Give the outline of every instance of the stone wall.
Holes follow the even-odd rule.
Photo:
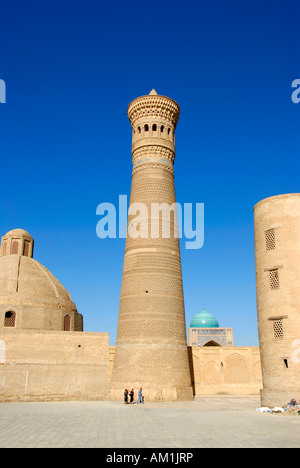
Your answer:
[[[109,333],[98,333],[27,331],[3,329],[0,334],[0,402],[7,401],[86,400],[107,400],[109,393],[110,372],[109,357]]]
[[[202,395],[216,395],[220,394],[235,395],[255,395],[259,394],[262,387],[262,376],[259,347],[189,347],[190,364],[195,396]]]
[[[0,332],[0,402],[13,401],[49,401],[72,400],[109,400],[110,380],[114,361],[115,347],[109,345],[109,335],[105,333],[26,331],[6,329]],[[192,379],[195,396],[224,394],[233,395],[258,395],[262,387],[262,380],[259,348],[243,347],[188,347]]]

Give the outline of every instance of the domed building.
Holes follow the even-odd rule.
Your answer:
[[[219,328],[219,324],[216,318],[210,313],[203,309],[203,310],[196,315],[192,320],[190,326],[192,328]]]
[[[109,333],[83,332],[83,317],[78,311],[69,293],[53,274],[33,258],[34,241],[28,232],[17,228],[2,237],[0,254],[0,402],[13,401],[41,401],[80,400],[84,399],[101,400],[108,398],[111,367],[109,340]]]
[[[73,302],[69,293],[53,274],[33,258],[34,241],[28,232],[21,229],[16,229],[9,232],[2,238],[0,254],[0,328],[10,328],[44,330],[63,331],[83,331],[83,320],[82,315],[78,313],[76,306]]]
[[[233,329],[231,328],[221,328],[217,319],[210,313],[203,308],[203,310],[196,314],[190,323],[190,327],[188,331],[188,346],[234,346]]]

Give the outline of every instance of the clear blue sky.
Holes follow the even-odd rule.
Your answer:
[[[131,128],[126,113],[129,101],[155,88],[158,93],[174,98],[182,108],[176,135],[175,181],[178,202],[205,203],[205,246],[197,251],[181,249],[187,324],[203,305],[219,319],[220,325],[234,328],[236,345],[258,345],[256,311],[253,216],[253,206],[264,197],[299,191],[300,104],[291,103],[292,81],[300,78],[299,0],[283,0],[135,1],[104,2],[93,0],[0,0],[0,76],[7,84],[7,104],[0,104],[0,146],[1,162],[0,209],[0,235],[14,228],[25,228],[36,240],[35,258],[49,269],[66,286],[84,319],[85,331],[107,331],[115,344],[125,239],[101,240],[96,236],[96,208],[100,202],[118,203],[119,194],[129,194],[131,179]]]

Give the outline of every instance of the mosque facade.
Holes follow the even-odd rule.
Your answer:
[[[234,346],[233,328],[226,328],[220,327],[217,319],[210,313],[204,309],[195,315],[190,324],[188,331],[188,346],[220,346],[225,347]]]

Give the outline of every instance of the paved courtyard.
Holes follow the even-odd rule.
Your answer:
[[[258,397],[219,397],[205,397],[198,401],[171,403],[150,403],[143,405],[125,405],[113,402],[56,402],[34,403],[14,403],[0,404],[0,448],[90,448],[94,447],[111,448],[173,448],[256,447],[278,448],[285,447],[299,447],[300,437],[300,416],[291,416],[272,414],[257,414],[256,409],[261,405]]]

